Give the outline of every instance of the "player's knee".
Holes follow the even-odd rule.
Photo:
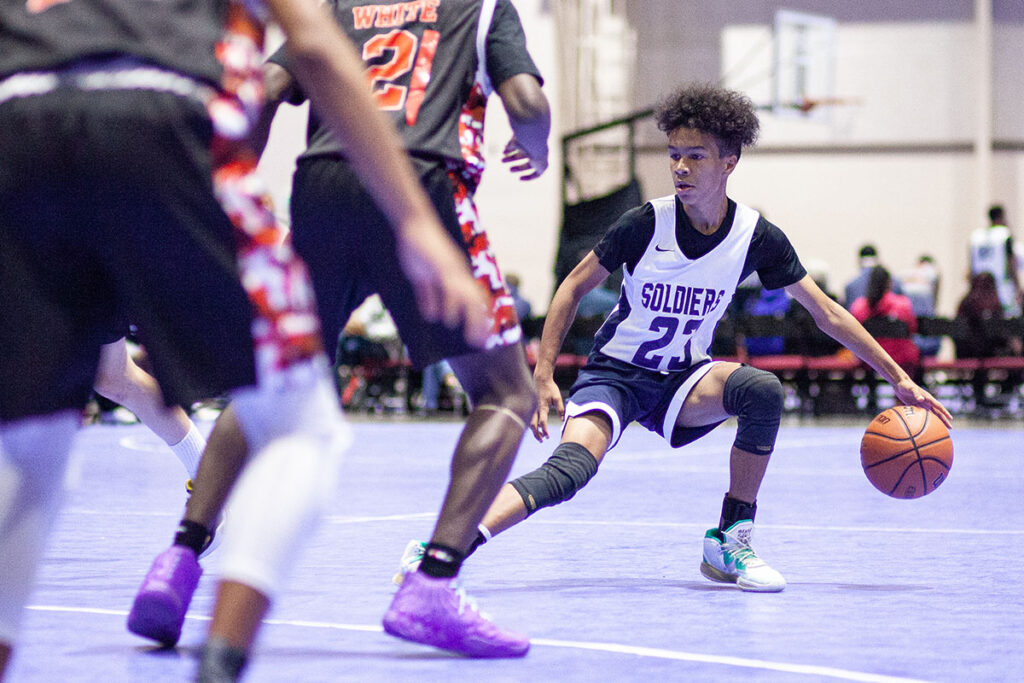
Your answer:
[[[504,404],[507,408],[520,417],[524,422],[528,424],[536,410],[537,406],[537,394],[534,386],[531,385],[520,389],[505,397]]]
[[[308,370],[295,366],[284,372],[294,372],[297,377],[293,383],[284,382],[280,388],[260,386],[237,391],[234,395],[233,406],[251,453],[276,439],[295,434],[303,434],[319,440],[324,449],[334,452],[344,451],[351,439],[350,429],[343,420],[336,392],[329,379],[323,375],[309,380]]]
[[[542,508],[556,505],[570,499],[593,478],[598,468],[598,460],[584,447],[578,443],[567,442],[559,445],[548,460],[539,468],[510,482],[523,499],[528,515]]]
[[[483,395],[479,400],[474,400],[473,405],[482,408],[496,409],[507,413],[523,423],[524,430],[532,418],[537,406],[537,396],[535,388],[531,382],[527,384],[513,383],[500,387]]]
[[[737,433],[734,445],[743,450],[768,456],[773,450],[780,423],[784,397],[781,383],[777,377],[772,373],[747,366],[742,366],[731,374],[726,381],[723,394],[723,405],[727,412],[737,417]]]

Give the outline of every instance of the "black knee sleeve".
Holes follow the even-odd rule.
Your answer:
[[[737,417],[738,425],[734,446],[745,451],[762,455],[769,455],[773,451],[779,427],[783,405],[783,393],[781,383],[774,374],[747,366],[741,366],[728,377],[725,383],[723,395],[723,406],[728,413]]]
[[[575,443],[563,443],[558,446],[548,460],[539,468],[510,482],[523,499],[529,515],[541,508],[553,506],[570,499],[596,474],[598,467],[597,459],[582,445]]]

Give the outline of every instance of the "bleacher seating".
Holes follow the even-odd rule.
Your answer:
[[[878,388],[886,383],[871,369],[845,349],[833,354],[819,356],[789,353],[748,357],[735,343],[748,336],[781,336],[785,339],[784,348],[804,348],[799,337],[807,335],[807,331],[787,317],[763,316],[741,316],[725,319],[720,323],[712,349],[715,359],[741,361],[776,374],[795,400],[787,403],[792,410],[810,415],[858,412],[871,413],[880,409]],[[1010,399],[1001,412],[1007,415],[1024,411],[1024,396],[1019,395],[1024,376],[1024,356],[1002,356],[991,358],[949,358],[924,356],[919,367],[910,369],[912,376],[930,391],[949,403],[953,412],[973,412],[984,398],[975,394],[996,382],[1004,399]],[[918,335],[957,338],[965,331],[963,321],[937,317],[918,318]],[[560,353],[556,362],[556,380],[566,391],[586,361],[586,354]],[[911,336],[905,322],[895,320],[875,319],[867,321],[865,327],[876,338],[905,338]],[[1009,336],[1024,336],[1024,318],[991,321],[993,331]],[[537,320],[528,325],[534,339],[539,336],[544,321]],[[579,327],[597,331],[596,321],[587,321]]]
[[[762,316],[741,316],[724,319],[717,328],[711,354],[718,359],[744,362],[778,375],[787,391],[787,411],[810,415],[822,415],[842,413],[873,413],[885,406],[879,396],[885,383],[874,371],[845,349],[825,355],[794,353],[748,356],[742,347],[743,338],[749,336],[783,336],[785,348],[805,348],[808,331],[788,317]],[[912,376],[956,413],[979,413],[991,416],[1024,416],[1024,356],[1001,356],[986,358],[952,358],[941,356],[922,357],[920,367],[913,369]],[[555,363],[555,380],[566,393],[586,361],[591,342],[602,321],[596,318],[576,320],[569,336],[575,335],[573,343],[568,339]],[[939,317],[920,317],[917,334],[956,339],[966,331],[962,321]],[[368,369],[368,376],[387,386],[396,378],[396,386],[406,390],[409,370],[408,362],[404,360]],[[876,337],[901,338],[909,336],[907,325],[901,321],[871,320],[864,326]],[[544,318],[533,318],[523,324],[528,361],[532,367],[536,362],[536,341],[542,333]],[[990,322],[990,333],[1007,336],[1024,336],[1024,317]],[[386,404],[386,409],[394,409],[393,401]]]

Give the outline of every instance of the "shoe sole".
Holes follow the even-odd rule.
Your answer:
[[[495,646],[487,643],[481,643],[483,650],[438,643],[437,632],[434,627],[387,613],[384,617],[383,622],[383,628],[386,633],[398,638],[419,644],[433,647],[470,658],[485,659],[522,658],[529,652],[530,646],[528,642],[523,648],[498,650]]]
[[[758,584],[746,581],[737,575],[731,575],[723,572],[706,562],[702,562],[700,568],[701,574],[713,582],[735,584],[742,590],[748,592],[759,592],[764,593],[779,592],[783,591],[785,587],[785,582],[781,585],[775,584]]]
[[[770,593],[780,592],[784,590],[785,584],[780,585],[776,584],[758,584],[737,580],[737,586],[742,590],[747,592]]]
[[[156,641],[165,647],[174,647],[180,639],[182,624],[178,622],[174,614],[177,602],[173,597],[160,593],[153,592],[137,596],[128,618],[127,627],[129,631],[139,636]]]
[[[716,582],[733,584],[737,583],[738,576],[724,573],[705,561],[703,561],[700,566],[700,571],[703,576],[712,581]]]

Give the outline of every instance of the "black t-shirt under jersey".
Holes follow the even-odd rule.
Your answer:
[[[765,289],[776,289],[795,283],[805,276],[806,272],[786,235],[777,227],[761,216],[756,225],[739,281],[756,271]],[[609,229],[594,249],[601,265],[611,273],[621,266],[632,272],[654,235],[655,217],[653,206],[648,202],[623,214]],[[731,229],[736,209],[736,203],[729,199],[727,214],[720,228],[710,235],[705,235],[694,228],[677,198],[676,203],[676,239],[685,256],[693,261],[707,254],[724,240]]]
[[[52,70],[88,58],[102,58],[125,55],[216,85],[221,81],[222,67],[215,57],[215,44],[224,35],[228,0],[176,0],[172,2],[145,0],[39,0],[31,5],[24,0],[0,0],[0,78],[19,72]]]
[[[404,4],[398,0],[384,0],[371,5],[364,0],[329,0],[339,25],[352,40],[377,79],[371,84],[379,107],[393,119],[408,151],[422,156],[461,159],[458,122],[458,113],[468,97],[474,82],[477,66],[476,39],[481,9],[481,0],[445,0],[437,5],[436,11],[392,12],[383,9]],[[530,74],[541,80],[539,71],[526,49],[526,39],[517,11],[509,0],[498,0],[485,43],[488,76],[495,87],[516,74]],[[345,154],[341,143],[311,113],[307,135],[307,148],[302,157]],[[287,70],[287,57],[283,48],[269,58]],[[302,102],[306,96],[297,89],[289,101],[295,104]],[[426,81],[421,101],[416,101],[416,82],[421,84]]]

